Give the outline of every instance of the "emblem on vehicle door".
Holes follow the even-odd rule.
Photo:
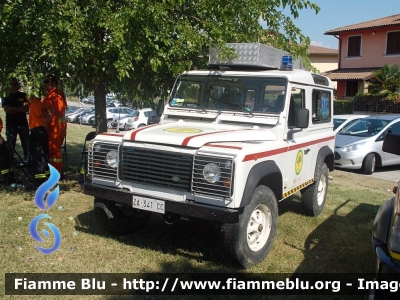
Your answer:
[[[181,180],[180,179],[178,176],[172,176],[171,178],[172,182],[177,183]]]
[[[295,167],[296,176],[297,175],[299,175],[302,169],[303,161],[303,154],[302,150],[299,150],[296,156]]]

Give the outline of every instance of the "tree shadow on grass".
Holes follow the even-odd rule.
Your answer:
[[[139,231],[135,233],[124,235],[113,235],[102,229],[95,219],[94,210],[83,213],[77,216],[77,225],[74,230],[114,239],[121,243],[128,245],[159,252],[166,254],[177,255],[201,261],[212,262],[217,265],[223,264],[220,269],[227,271],[227,266],[232,267],[225,259],[219,237],[220,231],[213,222],[198,219],[194,219],[189,221],[183,220],[177,220],[173,225],[168,225],[160,218],[156,214],[152,214],[146,226]],[[191,271],[192,267],[186,267],[180,264],[179,268],[182,272],[187,271]]]

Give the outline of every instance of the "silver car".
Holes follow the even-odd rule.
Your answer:
[[[396,155],[388,153],[382,151],[382,145],[386,133],[391,133],[400,134],[400,115],[386,115],[372,116],[360,119],[351,125],[344,128],[336,135],[335,148],[335,167],[347,169],[361,169],[364,173],[369,175],[373,173],[376,167],[395,165],[400,164],[400,157]]]
[[[74,120],[75,118],[80,116],[81,113],[87,110],[87,108],[79,108],[79,109],[71,113],[67,114],[66,113],[66,118],[67,122],[74,122]]]
[[[337,133],[341,131],[345,126],[349,126],[358,120],[362,118],[368,117],[370,115],[351,114],[346,114],[342,115],[335,115],[333,118],[334,127],[333,130]]]

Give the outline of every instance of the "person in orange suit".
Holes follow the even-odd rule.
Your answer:
[[[50,118],[47,128],[49,143],[49,162],[60,174],[63,179],[63,162],[61,150],[66,135],[67,125],[65,117],[65,113],[67,106],[66,98],[63,92],[57,87],[58,81],[54,75],[46,75],[43,81],[44,87],[48,93],[43,101],[48,110]]]
[[[46,181],[49,159],[49,142],[47,130],[47,126],[50,120],[47,107],[41,99],[31,95],[29,98],[29,126],[30,132],[29,141],[30,151],[32,158],[32,168],[34,175],[34,184],[30,189],[35,189],[41,185],[42,183]]]

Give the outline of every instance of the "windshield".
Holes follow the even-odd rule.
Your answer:
[[[389,123],[390,123],[390,120],[378,119],[369,119],[365,118],[357,121],[348,126],[345,126],[339,134],[344,135],[349,135],[361,137],[368,137],[376,135]]]
[[[281,77],[269,78],[231,77],[211,76],[182,76],[177,82],[171,95],[169,103],[171,107],[176,107],[197,108],[205,110],[235,111],[250,112],[261,112],[278,114],[284,109],[285,96],[287,85],[286,79]]]

